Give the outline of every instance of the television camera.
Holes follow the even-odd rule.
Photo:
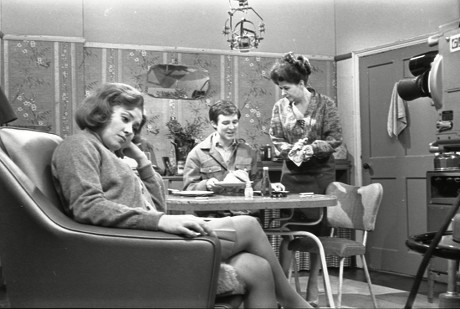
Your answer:
[[[400,80],[397,87],[398,93],[401,98],[408,101],[423,97],[431,97],[434,105],[439,114],[436,124],[436,140],[430,144],[429,152],[436,153],[456,152],[460,150],[460,19],[440,27],[440,32],[428,38],[428,46],[438,46],[438,51],[432,51],[412,57],[409,61],[409,69],[415,77]],[[460,259],[460,214],[457,213],[460,207],[460,191],[441,227],[436,233],[428,233],[410,236],[405,245],[414,250],[425,254],[420,265],[413,285],[405,306],[406,309],[411,309],[425,270],[432,255],[449,259],[448,272],[448,292],[439,294],[439,308],[458,308],[460,304],[460,295],[457,291],[457,275]],[[452,232],[447,230],[452,223]]]
[[[420,97],[431,97],[435,107],[439,114],[439,118],[436,124],[436,141],[430,144],[430,152],[437,152],[456,151],[460,150],[460,27],[460,20],[455,20],[457,21],[441,26],[439,33],[428,38],[428,46],[438,46],[438,51],[432,51],[412,57],[409,61],[409,68],[411,73],[416,77],[400,80],[397,87],[398,93],[402,99],[410,101]]]

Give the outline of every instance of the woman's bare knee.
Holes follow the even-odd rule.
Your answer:
[[[240,233],[242,235],[247,235],[248,233],[255,234],[253,233],[258,233],[262,234],[263,232],[261,225],[258,220],[257,218],[251,216],[243,215],[241,216],[236,216],[232,217],[234,224],[236,228]]]
[[[232,217],[236,224],[237,223],[238,225],[242,225],[255,226],[260,227],[260,223],[259,223],[258,219],[252,216],[244,215],[240,216],[238,216]]]

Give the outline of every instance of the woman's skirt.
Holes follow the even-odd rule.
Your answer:
[[[333,155],[328,156],[328,157],[320,159],[316,157],[313,157],[308,161],[299,166],[295,165],[291,160],[284,161],[282,171],[281,182],[290,193],[295,193],[312,192],[316,194],[324,194],[328,185],[335,180],[335,161]],[[321,214],[321,209],[295,209],[293,218],[289,222],[304,222],[315,221]],[[324,216],[322,224],[310,227],[298,225],[289,225],[290,230],[306,230],[314,233],[318,235],[323,235],[327,233],[326,224],[326,216]],[[282,211],[282,215],[286,214]]]

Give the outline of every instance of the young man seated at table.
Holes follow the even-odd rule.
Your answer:
[[[220,182],[244,182],[251,181],[255,191],[260,187],[261,175],[257,167],[257,154],[251,146],[242,140],[237,139],[239,121],[241,114],[239,110],[231,101],[221,100],[211,106],[209,112],[209,119],[216,132],[211,133],[206,139],[194,147],[188,155],[186,161],[184,169],[184,190],[205,190],[212,191],[218,194],[239,195],[243,195],[244,185],[237,185],[234,187],[223,185]],[[284,190],[284,187],[279,183],[272,183],[273,190]]]

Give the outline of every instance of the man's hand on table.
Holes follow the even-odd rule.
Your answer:
[[[219,180],[215,178],[211,178],[207,180],[206,185],[207,190],[212,191],[217,187],[217,182],[218,184]]]

